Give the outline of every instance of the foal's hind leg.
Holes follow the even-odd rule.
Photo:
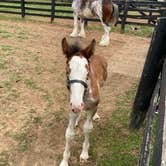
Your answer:
[[[69,35],[72,37],[77,37],[78,35],[78,17],[76,13],[73,13],[74,17],[74,25],[73,32]]]
[[[89,156],[88,152],[89,148],[89,135],[93,128],[92,119],[97,110],[97,106],[93,111],[87,111],[87,118],[85,123],[83,127],[84,134],[85,138],[83,143],[82,152],[80,156],[80,161],[83,162],[88,160]]]
[[[71,112],[70,111],[69,124],[66,131],[65,138],[66,136],[66,141],[65,150],[63,154],[63,159],[60,164],[60,166],[68,166],[68,161],[70,157],[71,146],[71,142],[74,136],[74,129],[75,125],[78,115],[77,113]]]
[[[85,32],[85,28],[84,30],[85,25],[84,22],[85,22],[83,18],[80,18],[80,24],[81,28],[80,31],[79,36],[85,38],[86,37]]]
[[[102,21],[102,24],[105,32],[101,39],[100,43],[98,44],[101,46],[108,46],[109,45],[110,37],[110,33],[111,27]]]

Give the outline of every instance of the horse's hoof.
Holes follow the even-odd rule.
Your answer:
[[[62,160],[59,166],[69,166],[67,161],[63,160]]]
[[[100,41],[99,45],[102,46],[108,46],[109,45],[109,41]]]
[[[86,38],[86,35],[82,33],[78,33],[80,34],[77,36],[84,38]]]
[[[70,37],[78,37],[78,34],[76,33],[72,33],[71,32]]]
[[[80,158],[80,162],[83,163],[87,162],[89,158],[89,157],[88,153],[84,153],[86,152],[82,153],[81,152]]]

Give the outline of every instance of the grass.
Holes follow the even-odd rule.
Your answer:
[[[27,87],[29,87],[33,89],[37,89],[38,88],[36,84],[32,78],[27,78],[24,80],[24,84],[25,83]]]
[[[9,158],[9,156],[8,152],[4,151],[0,153],[0,166],[9,166],[8,160]]]
[[[141,37],[151,37],[154,29],[153,27],[144,26],[136,25],[125,25],[125,34],[132,35],[140,36]],[[87,28],[91,30],[96,30],[103,31],[103,27],[100,25],[96,25],[90,26],[90,24]],[[117,25],[116,27],[112,27],[112,32],[120,32],[121,30],[121,25]],[[136,30],[133,29],[136,28]]]
[[[5,56],[11,55],[15,53],[15,50],[18,48],[14,48],[14,47],[10,45],[6,45],[2,44],[2,46],[0,43],[0,59],[3,60],[1,59],[5,58]]]

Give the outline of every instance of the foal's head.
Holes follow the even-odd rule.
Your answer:
[[[77,45],[79,44],[69,45],[66,39],[65,37],[62,41],[62,48],[63,52],[66,56],[67,59],[66,68],[67,84],[70,91],[70,109],[75,112],[78,112],[82,110],[84,106],[83,99],[84,93],[88,85],[87,86],[87,81],[89,70],[89,58],[93,55],[95,46],[96,43],[94,39],[92,41],[89,46],[88,46],[84,49],[83,49]]]

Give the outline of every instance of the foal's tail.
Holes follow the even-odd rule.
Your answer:
[[[119,10],[118,5],[117,5],[113,3],[113,13],[112,17],[111,22],[112,25],[116,25],[118,21],[119,15]]]

